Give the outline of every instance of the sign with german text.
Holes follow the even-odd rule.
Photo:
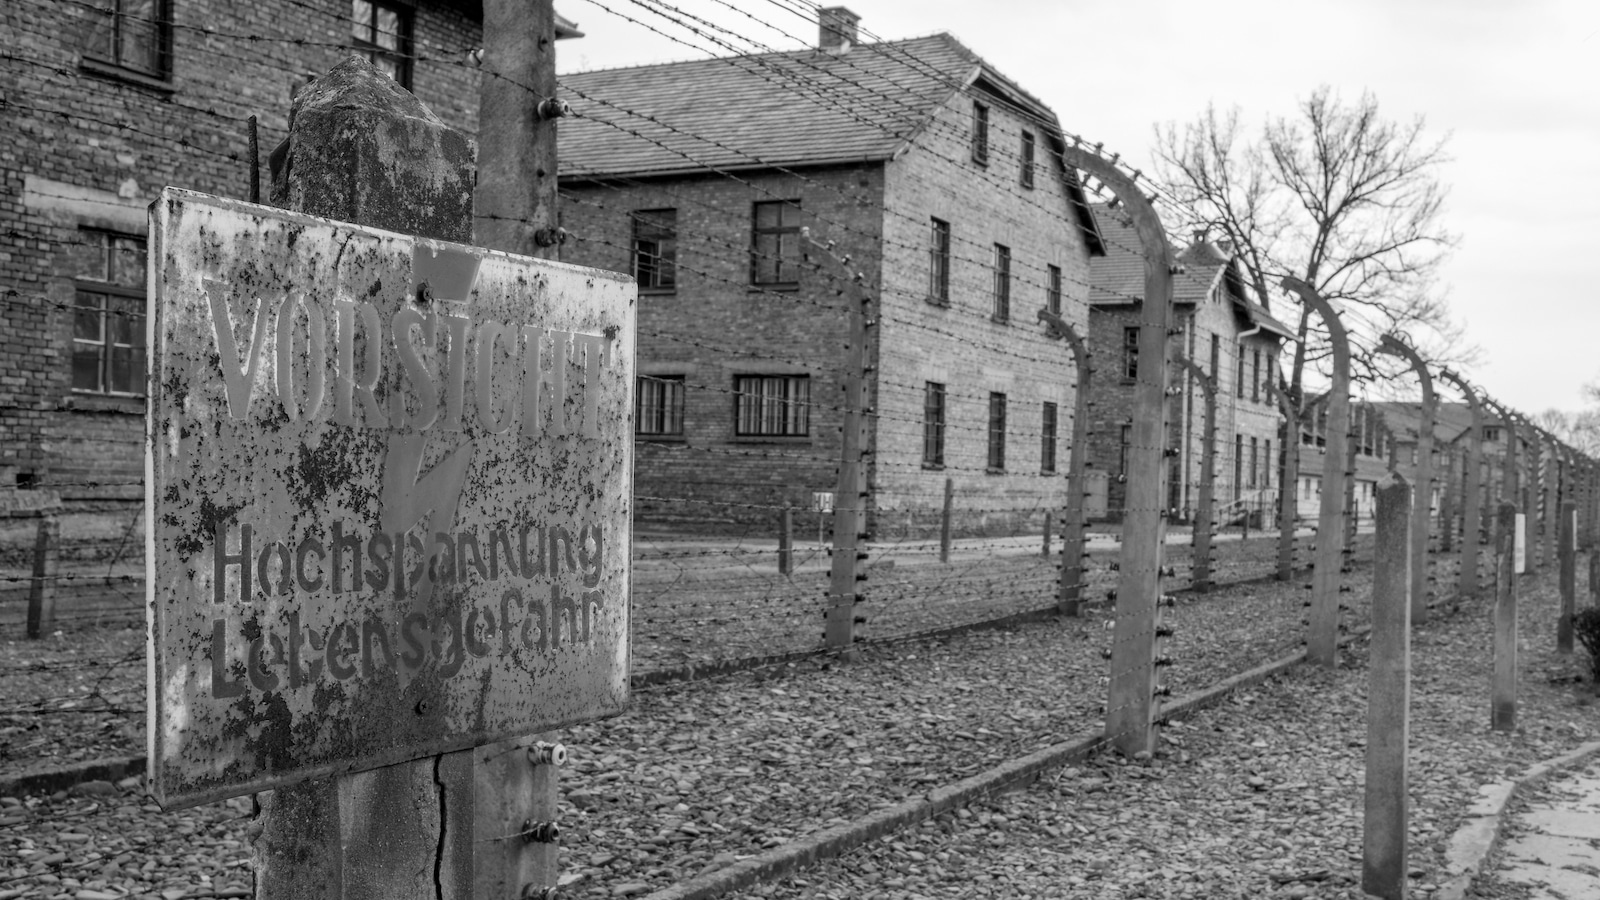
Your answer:
[[[636,288],[624,275],[433,241],[168,188],[153,206],[147,468],[149,673],[149,765],[154,794],[169,809],[249,793],[317,776],[368,769],[616,714],[626,702],[629,674],[628,597]]]

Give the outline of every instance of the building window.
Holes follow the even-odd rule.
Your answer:
[[[1260,470],[1259,445],[1257,437],[1251,436],[1249,440],[1248,488],[1253,489],[1258,488],[1258,474]]]
[[[84,49],[88,57],[158,79],[170,78],[171,18],[170,0],[90,0],[88,37]]]
[[[753,210],[751,265],[751,282],[760,285],[794,285],[798,283],[800,226],[800,200],[755,202]]]
[[[1118,472],[1119,476],[1126,477],[1129,467],[1129,457],[1131,442],[1132,425],[1125,424],[1121,426],[1119,441]]]
[[[352,45],[356,52],[370,60],[375,67],[391,77],[402,87],[411,89],[411,9],[399,3],[387,3],[376,0],[351,0]]]
[[[1050,474],[1057,472],[1057,428],[1058,408],[1055,402],[1045,402],[1043,406],[1041,430],[1041,473]]]
[[[1236,344],[1236,358],[1237,362],[1236,369],[1236,398],[1243,400],[1246,395],[1247,372],[1244,363],[1244,350],[1242,344]]]
[[[1272,443],[1271,439],[1264,439],[1262,479],[1261,483],[1262,487],[1270,489],[1272,485],[1272,474],[1275,467],[1275,461],[1272,452]]]
[[[1233,467],[1233,492],[1235,500],[1241,499],[1243,488],[1243,465],[1244,453],[1243,436],[1236,433],[1234,450]]]
[[[1216,334],[1212,334],[1210,338],[1210,374],[1212,378],[1213,386],[1220,382],[1220,375],[1219,371],[1220,361],[1220,336]]]
[[[1035,185],[1035,137],[1033,133],[1024,130],[1021,134],[1020,163],[1020,182],[1023,187],[1032,189]]]
[[[632,214],[633,229],[632,250],[634,275],[641,290],[667,292],[675,291],[676,257],[676,209],[659,209],[638,211]]]
[[[805,436],[809,434],[809,376],[802,375],[764,376],[737,376],[736,381],[736,436]]]
[[[1006,394],[991,391],[989,398],[987,466],[990,471],[996,472],[1004,471],[1005,465]]]
[[[1483,430],[1483,440],[1489,442],[1499,442],[1501,439],[1500,427],[1496,426],[1485,426]]]
[[[1060,267],[1053,265],[1047,265],[1047,308],[1049,312],[1057,315],[1061,314],[1062,286],[1062,273]]]
[[[1252,350],[1251,369],[1252,374],[1251,395],[1252,402],[1260,402],[1260,391],[1262,382],[1261,377],[1261,354],[1259,349]]]
[[[930,244],[930,267],[929,300],[937,305],[949,306],[949,284],[951,235],[949,223],[934,217],[931,221]]]
[[[94,230],[81,230],[77,256],[72,363],[72,390],[80,392],[127,395],[144,395],[146,386],[145,293],[146,243],[144,239]]]
[[[924,402],[924,433],[923,466],[933,468],[942,468],[944,464],[944,451],[946,416],[946,392],[944,383],[926,382]]]
[[[637,376],[635,414],[635,433],[639,435],[662,436],[679,436],[683,434],[683,421],[685,390],[685,378],[681,376]]]
[[[986,165],[988,161],[989,139],[989,109],[987,105],[974,101],[972,117],[972,159],[981,165]]]
[[[1009,321],[1009,303],[1011,280],[1011,252],[1009,247],[998,243],[994,245],[993,270],[993,311],[992,316],[995,321],[1004,322]]]
[[[1138,346],[1140,329],[1136,326],[1124,327],[1123,356],[1122,369],[1124,381],[1136,380],[1138,373]]]

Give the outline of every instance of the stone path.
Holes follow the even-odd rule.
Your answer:
[[[1514,837],[1508,840],[1496,875],[1502,882],[1529,885],[1534,899],[1577,900],[1581,898],[1600,898],[1600,759],[1596,759],[1566,777],[1550,783],[1550,790],[1529,801],[1527,810],[1515,816]]]

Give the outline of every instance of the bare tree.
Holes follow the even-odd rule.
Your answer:
[[[1570,413],[1553,408],[1547,409],[1532,416],[1534,423],[1554,435],[1564,443],[1591,457],[1600,454],[1600,408],[1591,408],[1574,413]],[[1600,401],[1600,390],[1593,384],[1584,386],[1585,397],[1592,402]]]
[[[1221,115],[1211,106],[1192,124],[1157,126],[1158,172],[1186,225],[1222,233],[1232,242],[1251,283],[1265,303],[1283,274],[1301,278],[1342,309],[1355,342],[1356,376],[1380,380],[1397,369],[1366,352],[1384,331],[1396,329],[1411,333],[1425,357],[1458,365],[1473,361],[1478,351],[1466,344],[1437,284],[1438,268],[1456,240],[1441,224],[1445,190],[1438,173],[1445,161],[1444,140],[1430,141],[1421,118],[1401,125],[1382,118],[1376,98],[1368,92],[1349,106],[1325,85],[1300,104],[1295,116],[1269,119],[1257,140],[1243,136],[1237,109]],[[1306,365],[1325,357],[1325,329],[1302,306],[1297,315],[1298,342],[1288,374],[1292,396],[1301,396]]]

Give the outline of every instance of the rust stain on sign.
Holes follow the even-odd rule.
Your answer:
[[[275,787],[317,775],[366,769],[615,714],[627,701],[635,286],[628,276],[401,235],[170,189],[154,205],[147,470],[150,765],[155,796],[166,807],[184,806]]]

